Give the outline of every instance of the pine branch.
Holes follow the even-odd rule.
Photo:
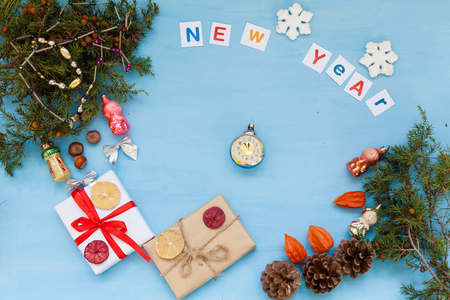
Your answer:
[[[0,65],[0,69],[10,69],[14,68],[14,63],[7,63],[9,64],[4,64]]]
[[[152,29],[153,21],[159,10],[158,6],[150,0],[144,8],[137,8],[137,0],[116,0],[116,6],[122,18],[118,21],[114,6],[110,3],[103,5],[68,5],[65,10],[61,22],[49,32],[46,30],[58,22],[61,5],[58,1],[47,2],[39,0],[30,0],[26,3],[19,2],[16,10],[1,6],[11,15],[3,20],[8,30],[0,32],[0,59],[3,63],[0,67],[0,115],[4,121],[5,133],[0,135],[0,161],[8,175],[12,176],[14,171],[22,166],[26,146],[62,136],[76,136],[89,126],[89,122],[99,114],[102,105],[101,101],[95,101],[103,94],[108,94],[109,98],[124,103],[131,100],[140,93],[147,94],[145,90],[134,88],[134,83],[129,83],[123,71],[122,59],[117,52],[103,51],[103,62],[97,66],[101,50],[93,45],[92,40],[99,39],[107,48],[118,48],[117,39],[121,30],[122,34],[122,50],[131,63],[131,71],[137,71],[140,76],[152,75],[150,57],[137,57],[133,55],[140,43]],[[22,74],[36,94],[40,97],[46,107],[66,120],[75,113],[80,103],[80,99],[92,82],[97,67],[96,82],[91,90],[79,122],[72,128],[54,117],[38,104],[18,74],[19,68],[27,57],[31,54],[34,46],[47,47],[35,42],[32,37],[16,40],[15,38],[31,35],[36,39],[40,37],[60,43],[90,33],[87,37],[65,44],[72,57],[83,73],[83,80],[77,89],[63,91],[43,80],[37,72],[27,64],[23,65]],[[76,77],[75,71],[61,55],[57,48],[33,54],[30,61],[45,78],[68,84]],[[132,24],[127,30],[122,31],[123,20],[127,11]],[[6,112],[5,101],[11,102],[15,107],[15,112]],[[105,32],[100,32],[117,24],[117,29]],[[82,22],[84,14],[89,18]],[[11,41],[15,45],[16,51],[11,45]]]
[[[447,262],[450,245],[450,233],[447,227],[450,223],[449,206],[450,178],[450,149],[444,149],[433,137],[433,126],[428,122],[425,111],[418,107],[423,121],[414,125],[412,130],[408,132],[406,144],[393,146],[385,156],[385,160],[373,168],[374,174],[365,180],[364,187],[366,193],[373,196],[375,200],[383,205],[381,213],[382,219],[376,229],[376,234],[373,242],[378,245],[377,252],[383,261],[390,260],[396,263],[406,258],[408,268],[430,273],[431,278],[424,283],[424,287],[420,290],[411,285],[403,284],[401,291],[411,299],[450,299],[450,269]]]
[[[20,0],[3,0],[2,4],[0,6],[0,19],[3,19],[1,20],[8,18],[15,10],[19,1]]]
[[[416,237],[416,244],[413,240],[413,237],[412,237],[410,228],[408,228],[408,237],[411,244],[414,250],[420,258],[422,262],[425,266],[426,268],[431,274],[435,280],[439,283],[442,288],[448,291],[449,290],[447,286],[443,284],[439,278],[436,275],[429,265],[423,254],[420,250],[420,243],[418,239]]]

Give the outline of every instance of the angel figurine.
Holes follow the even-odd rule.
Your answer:
[[[381,208],[381,204],[377,204],[376,206],[372,208],[368,207],[365,207],[362,213],[360,218],[359,218],[355,221],[353,221],[349,227],[349,231],[355,238],[360,239],[365,237],[367,232],[371,226],[375,225],[379,220],[378,214],[377,214],[380,208]]]
[[[116,102],[108,99],[106,95],[102,95],[102,100],[103,104],[102,113],[105,117],[109,119],[109,126],[112,131],[113,135],[121,135],[129,130],[130,126],[126,118],[121,113],[122,109],[120,105]]]

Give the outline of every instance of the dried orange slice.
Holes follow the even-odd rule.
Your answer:
[[[167,230],[158,235],[155,245],[155,249],[158,255],[163,258],[168,259],[172,259],[179,255],[182,251],[184,247],[185,243],[183,236],[179,232],[172,230]]]
[[[119,189],[115,184],[108,182],[97,182],[93,187],[91,193],[91,199],[95,206],[101,209],[111,209],[115,207],[119,203],[121,194]]]

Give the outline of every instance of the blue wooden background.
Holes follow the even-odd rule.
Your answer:
[[[117,165],[112,167],[102,154],[102,145],[117,143],[121,138],[112,135],[104,118],[100,115],[89,128],[102,132],[101,144],[89,145],[82,136],[76,140],[84,143],[88,165],[84,171],[72,169],[75,178],[80,178],[92,167],[101,174],[114,168],[155,233],[159,233],[220,193],[225,196],[257,244],[257,248],[218,277],[197,290],[185,299],[268,299],[261,289],[260,272],[274,260],[285,260],[284,232],[294,236],[313,254],[306,237],[309,225],[321,226],[331,233],[337,246],[341,239],[348,239],[347,225],[360,216],[361,209],[345,210],[330,204],[339,194],[361,188],[364,178],[353,179],[344,164],[368,147],[404,143],[406,133],[414,122],[420,121],[417,105],[423,106],[435,126],[436,138],[448,145],[449,103],[448,99],[450,28],[448,1],[383,0],[302,1],[301,6],[315,14],[311,22],[312,34],[293,41],[275,31],[277,10],[291,6],[293,1],[270,0],[224,1],[194,0],[167,0],[159,2],[161,12],[155,21],[155,31],[140,45],[139,54],[152,56],[156,77],[139,78],[134,72],[128,75],[138,88],[145,88],[150,95],[141,95],[123,108],[132,128],[129,134],[140,149],[137,162],[120,153]],[[63,185],[52,182],[38,148],[31,146],[26,149],[27,161],[13,178],[0,174],[0,211],[0,299],[176,299],[153,263],[146,263],[135,253],[103,274],[95,277],[52,207],[69,196]],[[397,105],[375,119],[364,103],[349,96],[324,73],[318,74],[300,63],[313,42],[334,53],[329,64],[340,54],[356,66],[356,70],[368,78],[368,70],[358,63],[369,41],[379,42],[389,39],[399,57],[392,77],[378,76],[365,100],[386,88]],[[332,293],[316,296],[302,285],[293,299],[352,299],[367,298],[402,299],[399,289],[402,282],[422,283],[426,276],[408,271],[403,260],[396,265],[376,262],[371,272],[354,280],[346,277]],[[250,170],[238,168],[229,157],[229,147],[234,138],[242,133],[250,120],[254,120],[257,135],[265,142],[267,153],[262,165]],[[266,51],[262,52],[240,45],[239,41],[246,22],[273,30]],[[198,21],[203,23],[204,47],[181,49],[178,22]],[[209,45],[211,21],[232,24],[230,47]],[[73,138],[60,138],[57,142],[68,165],[72,167],[72,159],[66,151]],[[369,197],[368,205],[375,204]]]

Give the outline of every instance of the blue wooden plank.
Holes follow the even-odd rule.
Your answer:
[[[94,120],[90,129],[101,131],[102,139],[98,145],[90,145],[81,137],[76,140],[83,142],[88,163],[85,171],[72,170],[75,177],[80,179],[90,167],[102,174],[112,168],[116,171],[153,230],[158,233],[220,193],[224,194],[257,244],[257,249],[225,271],[223,275],[194,292],[188,299],[267,299],[259,283],[260,273],[268,262],[287,259],[284,249],[284,232],[301,241],[310,255],[313,251],[307,241],[308,225],[325,227],[333,235],[336,246],[342,238],[348,239],[347,226],[360,215],[361,209],[345,210],[332,206],[331,201],[344,192],[361,189],[363,178],[353,179],[346,170],[345,163],[366,148],[405,142],[407,130],[419,119],[416,105],[422,105],[435,127],[437,139],[448,145],[448,113],[450,104],[447,100],[450,62],[448,58],[450,24],[447,14],[450,2],[358,0],[336,1],[301,1],[302,7],[314,13],[311,23],[312,34],[293,41],[275,31],[277,10],[289,6],[294,2],[261,0],[236,1],[168,0],[159,2],[161,12],[155,21],[155,29],[139,49],[138,54],[152,56],[156,77],[139,78],[134,72],[127,76],[149,92],[149,96],[141,95],[122,110],[131,124],[130,136],[139,147],[138,161],[134,162],[120,152],[117,166],[112,167],[102,153],[102,145],[117,143],[121,138],[112,135],[102,115]],[[0,201],[7,200],[0,207],[0,299],[96,299],[107,296],[112,299],[137,298],[176,299],[153,263],[146,263],[135,253],[100,276],[94,275],[77,249],[53,208],[68,196],[63,184],[53,184],[38,148],[28,147],[25,166],[11,178],[0,174]],[[318,74],[301,63],[313,41],[333,53],[330,63],[339,55],[344,56],[364,76],[369,76],[366,68],[358,63],[368,41],[380,42],[389,39],[398,56],[393,77],[377,76],[365,100],[386,88],[397,105],[375,118],[364,103],[355,100],[325,74]],[[403,281],[419,284],[427,277],[407,271],[403,261],[396,265],[376,262],[371,272],[355,280],[347,278],[330,294],[316,296],[302,285],[293,299],[358,299],[365,296],[387,299],[402,299],[398,289]],[[250,120],[254,120],[256,133],[266,145],[266,158],[257,168],[241,169],[231,161],[228,151],[231,142],[245,130]],[[272,30],[266,51],[262,52],[240,45],[241,34],[247,22]],[[202,20],[204,47],[182,49],[180,45],[179,22]],[[209,45],[211,21],[232,24],[230,47]],[[67,137],[56,140],[69,166],[73,160],[67,153],[68,145],[75,140]]]

